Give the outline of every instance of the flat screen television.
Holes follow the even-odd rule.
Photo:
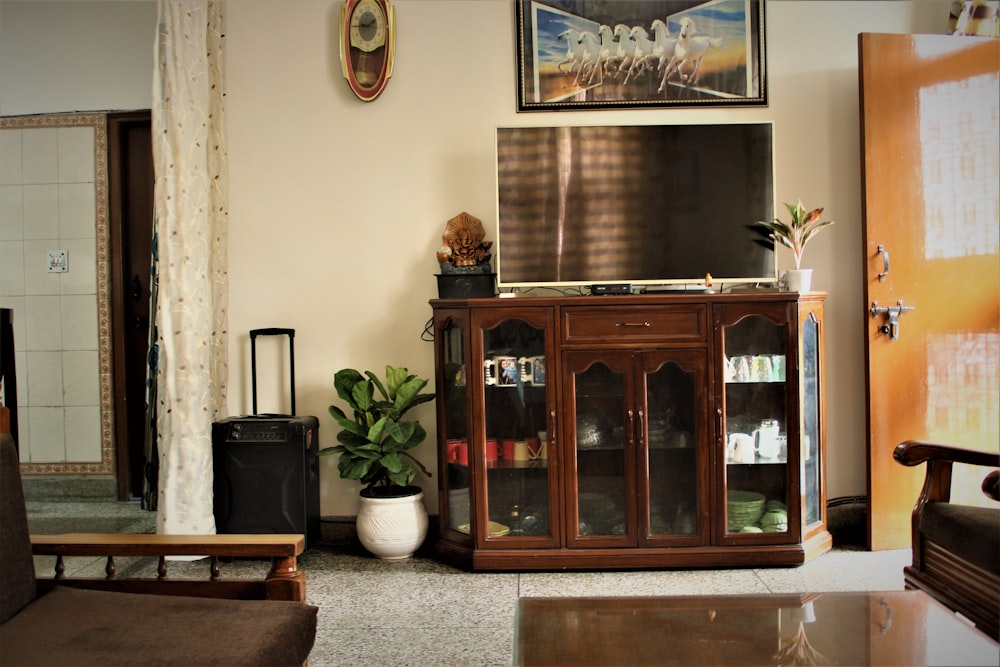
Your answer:
[[[774,282],[776,275],[774,244],[756,221],[774,219],[772,124],[767,123],[674,125],[499,127],[496,132],[497,192],[497,280],[501,288],[614,284],[679,286],[703,283],[709,273],[714,283]]]

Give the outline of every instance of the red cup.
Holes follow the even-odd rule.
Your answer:
[[[468,465],[468,447],[467,442],[463,439],[448,439],[446,442],[446,451],[449,462],[461,465]]]
[[[501,455],[504,460],[512,461],[514,458],[516,443],[516,441],[512,439],[508,440],[503,440],[502,445],[502,450]]]
[[[493,463],[497,461],[500,453],[500,446],[498,440],[495,438],[487,438],[485,448],[485,456],[487,463]]]

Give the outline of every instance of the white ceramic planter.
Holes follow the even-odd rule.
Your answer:
[[[812,269],[795,269],[787,271],[788,291],[793,292],[801,292],[799,293],[809,292],[811,288]]]
[[[428,516],[423,503],[424,492],[420,491],[415,494],[402,497],[384,498],[360,496],[360,505],[356,524],[358,536],[363,546],[376,557],[384,559],[403,559],[411,557],[424,541],[428,526]]]

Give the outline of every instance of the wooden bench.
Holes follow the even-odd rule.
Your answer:
[[[306,603],[305,573],[297,568],[297,558],[304,550],[304,535],[162,535],[84,534],[30,536],[15,444],[10,434],[0,434],[0,601],[0,664],[102,666],[119,664],[276,666],[305,664],[314,643],[318,608]],[[255,579],[222,579],[219,561],[229,559],[270,558],[270,571]],[[208,556],[205,579],[170,579],[167,560],[173,556]],[[106,557],[104,577],[84,578],[66,577],[64,559],[70,556]],[[114,557],[151,557],[158,563],[154,578],[118,578]],[[34,555],[56,556],[53,577],[36,577]]]

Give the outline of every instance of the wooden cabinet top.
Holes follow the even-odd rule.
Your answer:
[[[628,306],[660,306],[701,303],[718,304],[747,302],[760,303],[783,303],[803,301],[823,301],[828,295],[824,292],[812,292],[800,294],[795,292],[762,291],[758,292],[701,293],[693,292],[595,296],[588,295],[568,296],[557,295],[549,296],[529,296],[456,299],[432,299],[429,304],[434,308],[497,308],[601,306],[615,307]]]

